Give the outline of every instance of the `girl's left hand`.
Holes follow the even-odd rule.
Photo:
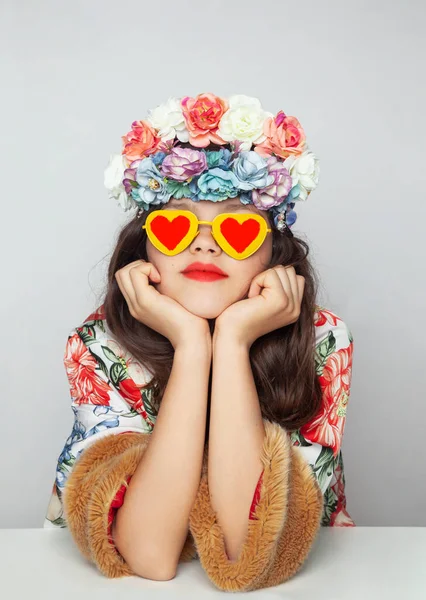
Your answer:
[[[304,277],[296,274],[294,267],[286,267],[278,265],[260,273],[252,279],[248,293],[248,297],[231,305],[216,318],[214,337],[221,336],[231,337],[249,348],[256,339],[269,332],[297,321],[300,315],[301,304],[304,291],[305,281]]]

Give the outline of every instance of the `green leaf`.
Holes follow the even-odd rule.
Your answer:
[[[63,528],[67,527],[66,521],[63,517],[59,517],[54,520],[50,521],[51,523],[55,525]]]
[[[316,349],[316,354],[315,358],[316,366],[316,372],[318,376],[322,375],[324,368],[329,356],[335,351],[336,347],[336,340],[334,336],[332,331],[329,331],[327,338],[320,343]]]
[[[336,510],[337,506],[337,498],[333,490],[329,486],[324,494],[324,502],[321,526],[330,526],[330,520],[332,513]]]
[[[66,469],[62,466],[65,465],[69,467],[72,467],[75,462],[75,457],[71,454],[69,460],[63,460],[59,468],[59,469],[65,473],[68,473],[68,469]]]
[[[158,412],[151,400],[148,396],[152,396],[152,394],[148,394],[146,390],[142,390],[142,395],[144,406],[146,411],[153,419],[157,417],[158,413]]]
[[[105,330],[104,321],[101,319],[97,320],[96,319],[95,323],[102,331],[103,332],[105,333]]]
[[[313,467],[314,472],[318,480],[321,489],[324,489],[326,483],[332,474],[333,474],[335,461],[332,448],[326,447],[322,447],[320,454]]]
[[[109,347],[105,346],[102,345],[101,347],[103,351],[106,358],[112,362],[118,362],[118,358],[116,355]]]
[[[96,332],[94,327],[92,326],[86,326],[86,325],[82,327],[77,329],[77,331],[84,344],[87,346],[89,346],[95,342],[97,341],[96,338]]]
[[[127,378],[127,374],[126,370],[122,365],[120,362],[116,362],[111,366],[110,373],[110,377],[115,387],[119,388],[119,383]]]
[[[312,446],[312,443],[308,442],[302,435],[298,429],[297,431],[295,431],[290,434],[291,440],[293,442],[298,442],[298,445],[303,447],[307,447]]]
[[[109,374],[106,365],[102,359],[98,356],[89,348],[89,351],[94,359],[98,364],[99,365],[99,369],[104,373],[107,379],[109,379]]]

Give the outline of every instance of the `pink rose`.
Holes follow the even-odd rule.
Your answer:
[[[161,139],[157,134],[156,130],[150,126],[147,121],[141,120],[143,121],[134,121],[132,124],[132,130],[124,136],[122,136],[123,146],[122,154],[123,154],[131,161],[148,156],[156,151]]]
[[[282,158],[286,158],[291,155],[299,155],[304,151],[306,137],[303,129],[297,118],[292,116],[286,116],[283,111],[279,111],[275,117],[269,117],[264,124],[264,133],[267,139],[259,145],[255,146],[254,150],[264,157],[274,154]]]
[[[201,174],[207,167],[206,155],[204,151],[200,151],[189,148],[174,147],[171,151],[164,159],[161,166],[161,173],[167,177],[179,181],[185,181],[193,177]]]
[[[221,145],[227,143],[216,133],[219,125],[220,120],[228,108],[228,104],[226,100],[220,98],[210,93],[200,94],[194,98],[188,97],[183,98],[181,103],[184,117],[189,134],[189,143],[196,147],[205,147],[212,143]]]

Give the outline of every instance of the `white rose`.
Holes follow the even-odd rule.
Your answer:
[[[146,120],[158,131],[158,135],[164,140],[174,139],[176,137],[182,142],[188,142],[189,138],[189,135],[184,118],[181,105],[181,100],[177,98],[171,97],[166,102],[153,109],[149,110],[149,114]]]
[[[125,157],[121,154],[110,155],[110,161],[104,172],[104,184],[109,192],[109,198],[117,201],[123,210],[126,211],[133,207],[137,206],[132,197],[128,196],[122,182],[125,170],[128,166]]]
[[[250,150],[252,144],[258,144],[264,141],[266,137],[263,132],[264,123],[267,118],[273,116],[272,113],[267,112],[262,109],[260,102],[257,98],[240,95],[233,95],[228,100],[229,108],[223,115],[219,123],[218,135],[226,141],[238,140],[243,142],[239,151]]]
[[[291,176],[292,177],[293,187],[297,184],[299,184],[301,191],[297,200],[306,200],[309,193],[315,189],[318,183],[320,170],[318,158],[314,154],[313,152],[306,150],[300,155],[296,157],[294,155],[285,159],[284,166],[288,169]]]

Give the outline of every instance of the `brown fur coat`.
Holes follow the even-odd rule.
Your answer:
[[[312,469],[299,452],[298,448],[292,445],[288,433],[277,424],[264,420],[265,436],[261,457],[264,468],[260,500],[256,507],[254,520],[248,520],[247,536],[237,561],[230,561],[226,554],[223,534],[210,501],[207,474],[207,462],[205,453],[199,489],[189,517],[189,532],[178,562],[187,562],[197,557],[209,578],[218,589],[226,591],[248,591],[277,585],[286,581],[297,572],[307,557],[320,527],[323,504],[323,498]],[[149,442],[150,434],[140,433],[129,433],[125,435],[109,435],[95,442],[84,451],[75,464],[66,484],[64,494],[64,508],[67,525],[78,547],[85,557],[96,565],[103,574],[111,578],[135,575],[108,538],[108,514],[111,503],[121,485],[134,473]]]

